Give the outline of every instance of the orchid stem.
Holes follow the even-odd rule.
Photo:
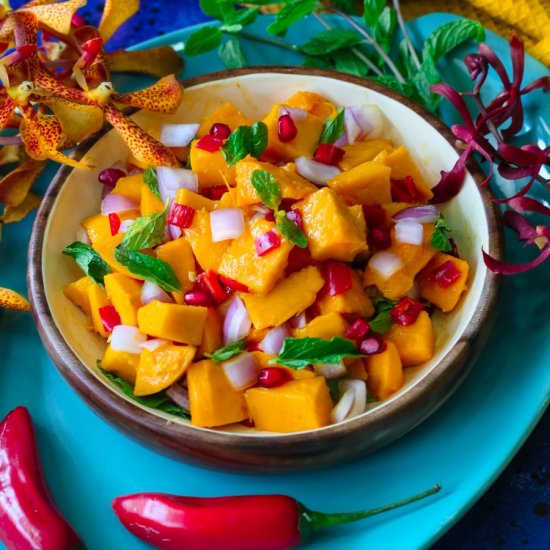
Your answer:
[[[258,42],[284,49],[289,51],[296,52],[299,48],[295,45],[289,44],[283,41],[278,40],[256,35],[249,33],[245,31],[240,31],[239,35],[244,38],[251,41]]]
[[[399,0],[393,0],[393,5],[397,16],[397,20],[400,27],[403,33],[404,39],[407,46],[409,50],[414,63],[417,69],[420,69],[421,64],[415,49],[413,45],[409,35],[401,12]]]

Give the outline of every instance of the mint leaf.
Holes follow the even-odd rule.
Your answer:
[[[119,246],[115,250],[114,255],[117,262],[124,266],[131,272],[147,280],[157,284],[166,291],[181,291],[181,286],[171,266],[158,258],[152,257],[134,250],[130,250]]]
[[[250,126],[250,154],[255,158],[259,158],[265,151],[267,147],[268,139],[268,132],[267,125],[262,122],[256,122]]]
[[[409,79],[416,73],[416,68],[412,56],[405,40],[402,40],[398,46],[398,50],[403,70]]]
[[[120,246],[132,250],[139,250],[151,248],[161,243],[164,237],[167,215],[167,206],[160,212],[151,214],[147,216],[137,218],[135,222],[129,227],[125,234],[122,242]]]
[[[372,331],[381,334],[387,331],[393,323],[393,319],[390,314],[392,310],[398,302],[397,300],[388,300],[384,298],[375,299],[375,316],[368,321]]]
[[[234,37],[230,37],[225,43],[221,44],[218,50],[218,53],[225,66],[229,69],[245,67],[248,64],[243,50],[239,41]]]
[[[363,19],[367,27],[373,29],[375,26],[386,4],[386,0],[364,0],[364,8]]]
[[[364,77],[368,74],[368,67],[361,61],[357,57],[350,49],[344,49],[334,53],[331,57],[336,70],[345,73],[357,76]]]
[[[99,360],[98,367],[105,377],[112,381],[114,385],[118,387],[124,394],[140,404],[150,408],[160,410],[166,413],[181,417],[190,420],[191,416],[189,411],[179,406],[166,395],[165,391],[160,392],[146,396],[135,396],[133,386],[126,380],[112,373],[101,368]]]
[[[361,43],[363,38],[355,31],[347,29],[330,29],[321,32],[311,38],[299,48],[304,53],[310,55],[325,55],[341,49]]]
[[[320,143],[327,143],[332,144],[339,139],[342,135],[345,129],[344,108],[340,108],[334,118],[328,117],[324,124],[324,125],[320,140]]]
[[[349,340],[339,337],[335,337],[329,340],[318,338],[305,337],[307,338],[286,338],[282,348],[278,356],[269,361],[270,364],[274,364],[283,365],[295,369],[301,369],[311,364],[321,363],[326,364],[337,363],[347,357],[353,357],[358,358],[364,356],[358,352],[354,343]]]
[[[251,179],[251,183],[263,204],[274,211],[277,211],[281,202],[282,198],[281,188],[279,183],[273,175],[264,170],[255,170],[252,174]]]
[[[377,41],[384,51],[388,53],[391,48],[397,25],[397,18],[395,10],[389,7],[385,7],[379,17],[378,21],[377,21],[373,31],[373,37],[375,41]]]
[[[223,361],[227,360],[234,356],[239,354],[246,350],[247,346],[247,341],[245,337],[243,339],[233,342],[217,350],[212,354],[204,354],[208,357],[212,359],[214,363],[218,364]]]
[[[203,12],[207,15],[215,19],[224,20],[225,14],[234,8],[234,2],[231,0],[200,0],[199,4]]]
[[[448,237],[447,233],[451,231],[448,227],[442,215],[441,214],[436,222],[434,231],[432,235],[431,246],[437,250],[444,252],[449,252],[452,250],[452,246]]]
[[[207,26],[208,27],[203,27],[192,33],[185,42],[183,53],[189,56],[195,56],[213,50],[220,44],[222,37],[222,32],[219,27]]]
[[[224,26],[240,26],[241,28],[249,25],[255,21],[259,13],[259,8],[252,8],[236,9],[235,10],[233,6],[227,13],[224,18]]]
[[[412,80],[419,97],[422,103],[429,111],[434,112],[436,111],[442,99],[442,97],[431,92],[430,86],[442,81],[435,65],[433,58],[429,56],[422,60],[420,69],[417,71]]]
[[[249,154],[255,158],[261,157],[267,146],[268,136],[267,126],[262,122],[258,122],[250,126],[240,126],[232,132],[223,147],[222,152],[228,166],[232,166],[244,158]]]
[[[332,3],[334,7],[350,15],[357,15],[357,6],[355,0],[333,0]]]
[[[97,284],[104,287],[104,276],[111,272],[110,267],[92,247],[79,241],[75,241],[63,249],[63,254],[67,255],[73,258],[86,275],[92,279]]]
[[[267,31],[271,34],[277,36],[284,36],[288,28],[293,24],[299,21],[308,15],[310,15],[317,6],[317,0],[287,0],[287,1],[280,11],[276,14],[273,22],[267,27]]]
[[[301,248],[307,248],[307,238],[300,228],[287,217],[285,211],[278,211],[276,215],[276,225],[280,232],[293,244]]]
[[[152,193],[156,198],[160,200],[161,198],[158,184],[158,180],[155,167],[149,166],[143,173],[143,179],[144,183],[148,186]]]

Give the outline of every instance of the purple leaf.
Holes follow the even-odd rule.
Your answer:
[[[533,212],[541,214],[546,216],[550,216],[550,208],[538,201],[532,198],[528,197],[522,197],[510,200],[509,206],[520,212]]]
[[[534,226],[532,226],[524,216],[512,210],[507,210],[503,215],[503,223],[508,227],[514,230],[518,234],[518,238],[522,241],[532,241],[539,236]]]
[[[511,264],[497,260],[489,255],[482,249],[482,252],[485,265],[493,272],[497,274],[508,275],[512,275],[521,273],[530,270],[544,262],[550,255],[550,246],[547,245],[542,251],[536,259],[530,262],[521,264]]]
[[[460,191],[463,185],[466,171],[465,169],[465,165],[470,155],[472,150],[468,147],[461,155],[453,167],[449,172],[443,171],[440,172],[441,176],[440,181],[432,188],[433,196],[430,202],[434,204],[438,204],[446,202],[456,196]]]

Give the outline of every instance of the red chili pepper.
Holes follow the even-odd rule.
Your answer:
[[[255,246],[257,255],[261,257],[273,250],[278,248],[281,244],[281,240],[279,234],[273,229],[259,236],[255,240]]]
[[[404,326],[407,326],[413,324],[417,321],[419,315],[424,308],[423,304],[407,296],[401,298],[391,311],[390,314],[397,324]]]
[[[197,276],[197,283],[204,291],[208,293],[216,304],[220,304],[227,299],[227,294],[221,285],[215,273],[210,268]]]
[[[268,388],[277,387],[291,380],[291,376],[290,372],[285,369],[278,367],[266,367],[260,371],[258,381],[258,385],[262,387]]]
[[[215,201],[220,200],[223,195],[229,190],[225,185],[219,185],[203,189],[200,194],[205,197]]]
[[[148,543],[165,550],[290,550],[305,542],[319,531],[329,527],[361,520],[419,500],[438,492],[441,487],[437,485],[430,489],[414,496],[391,504],[360,512],[327,514],[310,510],[293,498],[283,495],[251,495],[213,498],[186,497],[157,493],[142,493],[114,498],[112,505],[116,515],[124,526],[136,536]]]
[[[189,228],[192,224],[195,213],[195,208],[186,205],[182,205],[172,201],[168,215],[167,219],[167,223],[184,229]]]
[[[353,286],[352,270],[347,265],[337,262],[329,262],[326,266],[324,273],[324,277],[328,288],[328,292],[330,296],[334,296],[350,290]]]
[[[120,316],[116,310],[113,305],[107,305],[99,308],[99,314],[104,328],[106,332],[112,332],[114,327],[122,324]]]
[[[293,119],[289,114],[284,114],[279,117],[278,122],[278,137],[281,142],[286,143],[292,141],[297,135],[298,131]]]
[[[211,134],[207,134],[198,140],[195,146],[196,148],[208,151],[208,152],[213,153],[217,151],[222,147],[223,143],[223,139],[217,136]]]
[[[223,284],[231,290],[234,291],[245,292],[249,292],[249,287],[237,281],[230,278],[219,275],[218,278],[221,282]]]
[[[80,544],[80,538],[55,507],[50,495],[40,466],[32,421],[28,411],[23,407],[18,407],[9,413],[0,425],[0,516],[0,539],[8,550],[75,550]]]
[[[346,151],[334,145],[326,143],[320,143],[314,155],[314,160],[322,163],[328,165],[337,165],[343,157]]]
[[[430,278],[434,280],[436,284],[442,288],[448,288],[457,281],[460,277],[461,273],[452,260],[448,260],[441,265],[431,271]]]
[[[404,202],[409,203],[421,201],[422,197],[418,191],[414,182],[414,180],[411,176],[407,176],[402,180],[391,180],[391,190],[392,200],[395,202]]]
[[[221,123],[214,123],[210,129],[209,133],[221,139],[226,139],[230,136],[231,132],[230,128],[227,124]]]
[[[117,235],[121,225],[121,221],[119,215],[116,213],[110,213],[108,216],[110,227],[111,234],[112,236]]]
[[[363,210],[366,222],[369,229],[372,227],[386,227],[386,212],[384,208],[380,206],[374,205],[363,205]]]

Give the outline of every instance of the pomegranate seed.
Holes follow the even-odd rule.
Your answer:
[[[210,269],[205,271],[197,276],[197,282],[203,291],[209,294],[212,299],[216,304],[220,304],[227,299],[227,295],[220,283],[215,273]]]
[[[211,134],[207,134],[198,140],[195,146],[196,148],[208,151],[208,152],[213,153],[219,150],[222,146],[224,141],[222,138],[215,136]]]
[[[205,197],[215,201],[220,200],[223,195],[228,191],[227,187],[223,185],[215,186],[203,189],[200,194]]]
[[[240,423],[246,427],[252,428],[255,427],[255,424],[253,420],[247,418]]]
[[[384,208],[380,206],[372,205],[363,205],[363,211],[368,228],[375,227],[386,227],[386,212]]]
[[[294,210],[290,210],[286,213],[286,217],[290,220],[301,230],[303,230],[303,219],[300,211],[296,209],[292,209]]]
[[[291,379],[291,374],[285,369],[278,367],[268,367],[261,370],[259,376],[258,383],[261,387],[270,388],[276,387],[282,385]]]
[[[102,324],[106,332],[112,332],[114,327],[122,324],[121,318],[116,310],[113,305],[107,305],[99,308],[99,313]]]
[[[453,284],[459,279],[461,275],[460,271],[452,260],[449,260],[444,263],[431,271],[430,278],[435,281],[436,284],[442,288],[448,288]]]
[[[191,227],[195,212],[194,208],[186,205],[182,205],[175,202],[173,202],[170,207],[169,213],[167,219],[168,224],[173,225],[179,227],[183,229]]]
[[[289,114],[284,114],[279,117],[278,122],[278,137],[281,142],[286,143],[291,142],[297,135],[298,131],[296,126],[292,118]]]
[[[397,324],[404,326],[407,326],[413,324],[417,321],[419,315],[424,308],[423,304],[407,296],[401,298],[397,305],[392,310],[390,314]]]
[[[231,132],[230,128],[227,124],[221,123],[214,123],[210,129],[209,133],[214,136],[221,139],[226,139],[230,136]]]
[[[407,176],[402,180],[391,180],[391,190],[392,200],[396,202],[403,202],[410,203],[420,201],[422,198],[417,189],[413,179],[411,176]]]
[[[344,150],[334,145],[326,143],[320,143],[314,155],[314,160],[321,163],[328,165],[337,165],[343,157],[345,153]]]
[[[272,210],[270,210],[265,214],[265,218],[267,221],[274,222],[275,222],[275,218],[274,213]]]
[[[255,239],[255,246],[257,255],[261,257],[280,246],[281,240],[279,234],[273,229],[261,235]]]
[[[324,277],[328,288],[328,292],[330,296],[334,296],[350,290],[353,286],[352,270],[348,266],[338,262],[329,262],[326,266],[324,273]]]
[[[344,337],[357,342],[360,343],[369,331],[370,329],[370,324],[366,321],[364,319],[358,318],[346,330]]]
[[[84,17],[79,14],[76,13],[72,15],[71,21],[71,25],[75,27],[75,28],[79,28],[87,24],[84,18]]]
[[[121,221],[119,215],[115,213],[110,213],[108,216],[110,227],[111,234],[112,236],[117,235],[121,225]]]
[[[262,351],[259,346],[260,346],[260,342],[253,340],[248,340],[247,343],[247,351],[251,352],[256,351]]]
[[[391,234],[389,229],[384,227],[375,227],[369,230],[369,241],[372,247],[378,250],[385,250],[391,246]]]
[[[184,293],[184,301],[186,305],[197,306],[202,306],[206,307],[214,305],[210,296],[207,292],[200,290],[192,290]]]
[[[237,281],[230,278],[219,275],[218,278],[221,282],[223,284],[231,290],[234,291],[249,292],[249,288],[245,285]]]
[[[99,172],[98,181],[105,186],[111,189],[115,187],[119,179],[126,176],[126,173],[122,170],[115,168],[108,168]]]
[[[366,355],[370,355],[377,354],[382,352],[387,348],[386,344],[378,335],[372,335],[362,340],[359,346],[360,352]]]

